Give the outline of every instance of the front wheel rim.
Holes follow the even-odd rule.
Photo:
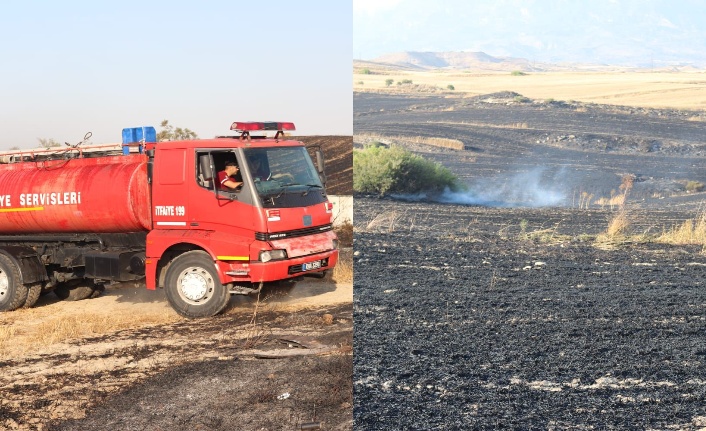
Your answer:
[[[189,267],[180,273],[177,282],[177,290],[182,300],[189,304],[196,305],[205,303],[212,297],[215,289],[215,282],[211,274],[205,269],[201,267]]]

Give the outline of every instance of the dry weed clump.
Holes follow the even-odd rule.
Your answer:
[[[706,246],[706,211],[704,211],[695,219],[690,219],[686,220],[681,224],[664,231],[656,240],[658,242],[670,244],[697,244]]]
[[[597,199],[594,203],[601,206],[602,209],[608,205],[612,211],[616,207],[622,207],[625,203],[626,198],[624,194],[615,195],[613,191],[611,198],[601,198]]]
[[[608,237],[612,239],[620,235],[625,235],[631,223],[627,211],[621,211],[615,215],[609,222],[606,232],[605,232]]]
[[[373,134],[359,134],[354,137],[354,141],[373,142],[382,142],[391,141],[392,143],[397,142],[420,144],[453,149],[456,150],[465,150],[465,145],[461,140],[454,139],[435,137],[409,136],[402,136],[398,135],[394,136],[385,136]]]
[[[339,260],[333,270],[332,274],[332,278],[334,282],[341,283],[349,283],[353,282],[353,265],[351,260],[347,260],[339,259]]]
[[[618,196],[622,196],[622,199],[617,199],[616,202],[620,202],[618,212],[609,219],[608,226],[605,232],[600,234],[596,238],[598,242],[609,242],[613,243],[627,237],[629,228],[631,225],[631,220],[625,205],[627,200],[627,197],[634,184],[635,176],[630,174],[623,175],[621,184],[619,188],[621,192]]]
[[[390,211],[377,214],[367,223],[363,229],[364,232],[381,232],[390,233],[395,231],[403,216],[396,211]]]
[[[341,247],[352,247],[353,243],[353,232],[354,228],[352,223],[347,220],[345,222],[335,227],[334,230],[338,238]]]

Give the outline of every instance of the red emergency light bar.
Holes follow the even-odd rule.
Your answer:
[[[234,122],[229,129],[243,132],[260,131],[273,131],[296,130],[294,123],[290,122]]]

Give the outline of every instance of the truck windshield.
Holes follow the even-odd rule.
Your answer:
[[[273,207],[282,206],[299,206],[310,200],[320,201],[323,194],[323,187],[317,171],[305,147],[275,147],[273,148],[245,148],[244,152],[254,185],[264,205]]]

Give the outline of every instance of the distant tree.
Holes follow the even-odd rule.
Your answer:
[[[168,123],[168,120],[163,120],[160,125],[162,130],[157,133],[157,140],[160,141],[188,140],[199,139],[196,133],[187,128],[174,127]]]
[[[385,83],[387,87],[391,86],[394,82],[394,80],[390,78],[389,78],[385,80]]]
[[[60,147],[62,145],[61,144],[53,139],[41,138],[37,138],[40,143],[41,147],[46,148]]]
[[[447,89],[452,91],[456,89],[455,88],[454,85],[450,84],[448,84],[447,87]]]
[[[513,76],[526,76],[527,74],[527,73],[520,71],[515,70],[517,71],[512,71],[511,74]]]
[[[361,73],[364,74],[368,75],[372,73],[370,69],[369,68],[366,68],[362,69]]]

